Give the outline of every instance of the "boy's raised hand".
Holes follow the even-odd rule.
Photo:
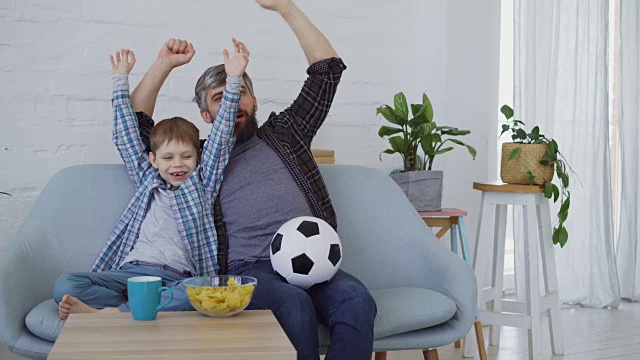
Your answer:
[[[135,55],[133,51],[129,49],[122,49],[116,53],[114,62],[114,56],[110,54],[110,58],[112,73],[116,74],[121,73],[129,74],[135,64],[136,60]]]
[[[232,41],[235,49],[234,53],[233,58],[231,58],[228,50],[224,48],[223,53],[225,68],[227,75],[233,77],[239,77],[243,75],[247,67],[249,60],[249,51],[243,43],[239,41],[232,37]]]
[[[158,54],[158,60],[164,62],[173,68],[189,63],[195,54],[195,50],[192,44],[186,40],[178,39],[169,39],[161,48]]]

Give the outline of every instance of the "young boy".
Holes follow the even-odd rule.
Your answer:
[[[146,155],[139,133],[136,116],[132,107],[129,93],[128,76],[136,61],[133,51],[123,49],[110,57],[114,83],[113,100],[114,123],[113,140],[137,189],[135,194],[93,267],[89,273],[63,274],[54,285],[54,299],[58,302],[60,318],[64,320],[72,313],[118,308],[122,311],[128,311],[127,296],[127,278],[135,276],[160,276],[165,284],[173,288],[173,299],[163,310],[168,311],[193,310],[187,298],[182,280],[195,275],[212,275],[218,272],[216,234],[213,222],[213,203],[222,182],[223,172],[235,141],[233,134],[241,93],[242,75],[247,67],[249,53],[244,44],[233,39],[235,54],[231,59],[227,50],[223,50],[225,66],[228,76],[222,99],[208,139],[202,151],[201,160],[198,165],[199,132],[196,126],[183,118],[176,117],[160,121],[151,131],[151,152]]]

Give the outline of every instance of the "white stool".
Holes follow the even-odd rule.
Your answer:
[[[473,262],[478,284],[478,306],[482,323],[490,326],[490,345],[499,345],[501,325],[528,329],[529,359],[539,359],[541,350],[540,337],[541,328],[540,320],[545,310],[549,319],[550,340],[554,354],[564,354],[564,348],[561,318],[559,308],[558,287],[554,252],[552,240],[552,225],[548,200],[543,196],[544,189],[538,186],[500,184],[473,183],[474,189],[482,191],[481,206]],[[526,297],[525,301],[518,301],[503,299],[503,280],[507,209],[507,205],[523,205],[524,229],[524,262]],[[475,350],[473,336],[468,334],[465,338],[464,357],[474,356]],[[540,294],[538,255],[538,248],[541,254],[544,283],[544,294]],[[491,283],[487,288],[485,283],[487,266],[491,266]],[[490,236],[481,236],[483,228],[490,230],[493,221],[493,230]],[[493,259],[488,257],[492,255],[486,250],[493,247]],[[492,209],[495,206],[494,219],[491,219]],[[493,305],[490,310],[487,305],[490,301]],[[536,231],[537,226],[538,240],[534,235]]]

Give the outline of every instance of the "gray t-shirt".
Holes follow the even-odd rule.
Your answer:
[[[264,260],[269,259],[269,243],[281,225],[295,217],[304,216],[313,216],[306,199],[283,162],[278,156],[266,143],[256,136],[249,140],[235,145],[226,169],[220,191],[220,198],[229,247],[228,257],[230,266],[244,260],[255,259]]]
[[[188,254],[186,246],[182,238],[179,233],[177,221],[174,215],[171,205],[172,190],[157,189],[153,191],[148,211],[141,225],[140,234],[133,249],[123,261],[121,265],[134,260],[157,264],[167,265],[177,270],[183,271],[187,270],[195,274],[195,265]]]

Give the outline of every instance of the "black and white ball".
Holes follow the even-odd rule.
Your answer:
[[[330,280],[338,270],[342,259],[342,249],[340,240],[335,230],[323,220],[318,218],[305,216],[292,219],[281,226],[271,241],[270,256],[273,269],[290,283],[303,289],[307,289],[316,284]]]

